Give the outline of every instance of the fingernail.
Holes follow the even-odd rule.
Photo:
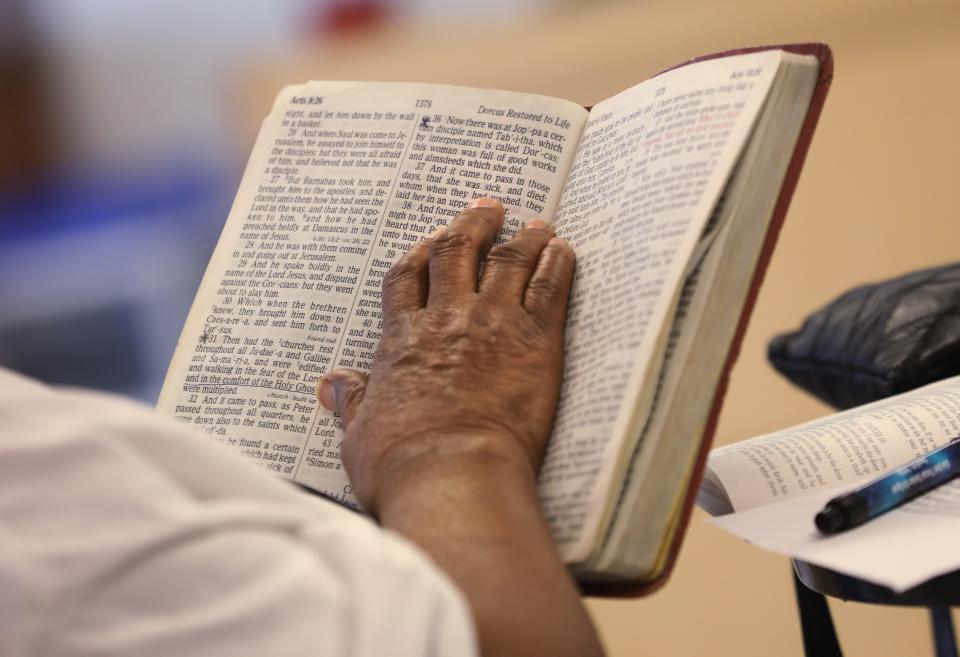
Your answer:
[[[317,397],[321,404],[329,411],[336,411],[336,405],[335,390],[333,385],[328,379],[324,377],[319,382],[317,390]]]
[[[531,229],[540,229],[547,228],[548,225],[543,221],[539,219],[532,219],[525,224],[523,228],[524,230]]]
[[[427,239],[433,239],[437,237],[441,234],[442,234],[445,229],[444,227],[438,227],[429,234]]]
[[[468,205],[467,208],[491,208],[503,210],[501,203],[495,199],[487,197],[481,197],[473,199]]]

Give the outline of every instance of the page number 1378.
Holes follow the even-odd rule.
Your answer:
[[[428,99],[417,99],[415,106],[417,108],[432,108],[432,101]]]

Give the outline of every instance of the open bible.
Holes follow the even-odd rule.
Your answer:
[[[783,218],[832,75],[831,51],[818,43],[717,54],[668,71],[587,109],[565,100],[514,92],[414,83],[314,82],[283,88],[261,130],[230,214],[187,319],[158,403],[159,412],[204,431],[267,469],[350,506],[357,506],[339,459],[341,425],[315,399],[316,380],[333,367],[369,368],[381,333],[381,279],[401,253],[457,214],[475,196],[493,196],[508,209],[500,240],[507,240],[527,219],[543,218],[578,251],[578,263],[568,316],[564,381],[555,425],[538,484],[541,502],[561,554],[582,582],[630,593],[663,578],[680,544],[729,371],[775,237]]]

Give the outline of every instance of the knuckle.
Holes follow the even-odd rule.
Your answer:
[[[521,339],[527,350],[533,353],[553,354],[556,350],[557,345],[557,341],[549,338],[551,333],[549,322],[536,318],[532,322],[525,324],[521,330]]]
[[[482,304],[475,304],[463,317],[461,331],[462,335],[473,338],[482,339],[489,336],[502,329],[505,323],[503,318],[497,308]]]
[[[451,253],[456,253],[476,248],[478,246],[476,238],[470,233],[464,231],[448,230],[433,240],[430,246],[431,255],[443,255]]]
[[[385,275],[383,281],[384,288],[389,290],[417,276],[417,270],[409,258],[404,257],[392,265]]]
[[[429,316],[429,330],[433,337],[439,341],[446,339],[454,341],[470,336],[473,322],[477,308],[477,304],[469,304],[464,307],[440,309]]]
[[[538,277],[529,282],[527,288],[527,295],[539,300],[554,301],[559,300],[561,287],[558,281],[551,277]]]
[[[531,263],[536,255],[529,246],[517,240],[511,240],[511,241],[497,246],[491,250],[487,257],[488,261],[500,263],[507,265],[527,265]]]

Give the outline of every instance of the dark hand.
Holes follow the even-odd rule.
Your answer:
[[[503,224],[503,208],[495,200],[477,199],[449,225],[409,251],[388,273],[383,286],[384,332],[369,377],[352,370],[334,370],[327,375],[318,390],[321,402],[340,413],[346,432],[341,454],[358,498],[371,512],[377,513],[385,497],[411,477],[448,462],[467,468],[479,459],[520,459],[534,478],[540,466],[556,407],[562,370],[564,319],[574,266],[574,251],[543,222],[534,219],[509,242],[490,249]],[[483,275],[477,279],[480,262],[484,262]]]

